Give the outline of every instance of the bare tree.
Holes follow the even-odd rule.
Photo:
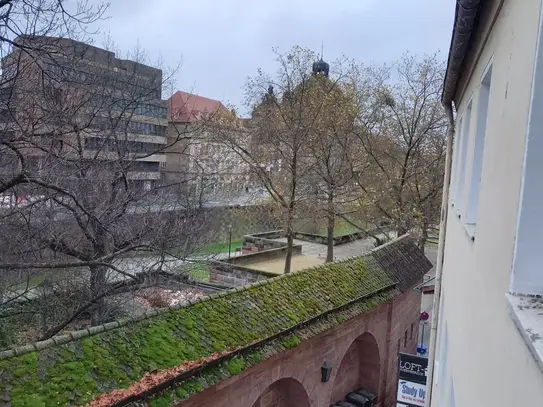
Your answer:
[[[316,212],[317,216],[323,211],[327,227],[327,252],[326,261],[331,262],[334,258],[334,242],[336,219],[345,213],[345,208],[352,199],[353,173],[351,166],[360,151],[358,140],[353,134],[356,115],[356,105],[353,92],[348,83],[340,83],[329,80],[322,80],[320,86],[313,96],[316,102],[320,101],[322,105],[321,112],[315,123],[313,136],[309,143],[309,149],[313,163],[311,172],[315,180],[314,182],[317,207],[321,210]]]
[[[285,54],[276,53],[278,69],[276,75],[270,76],[261,71],[254,78],[250,78],[246,86],[247,103],[253,110],[253,117],[248,123],[233,120],[229,122],[223,120],[220,135],[220,141],[226,144],[242,158],[250,169],[253,175],[268,193],[274,203],[282,211],[287,241],[287,248],[284,273],[290,272],[296,219],[308,206],[308,201],[315,198],[312,171],[315,161],[312,157],[310,146],[313,140],[319,136],[318,127],[326,107],[329,93],[336,89],[339,78],[328,79],[329,70],[311,71],[318,58],[315,53],[295,46],[291,51]]]
[[[363,176],[357,175],[357,183],[361,190],[360,207],[367,212],[366,217],[388,221],[399,235],[418,228],[421,237],[420,244],[425,244],[429,226],[440,218],[436,210],[439,204],[444,157],[446,120],[440,101],[444,70],[444,65],[435,55],[421,58],[406,54],[391,68],[360,68],[354,82],[359,95],[358,102],[359,125],[356,133],[369,160]]]
[[[119,294],[133,291],[148,284],[154,272],[171,272],[205,243],[210,219],[201,208],[190,205],[184,178],[165,183],[160,178],[160,163],[169,147],[190,137],[189,132],[181,132],[167,140],[167,104],[161,100],[161,91],[176,70],[163,77],[163,71],[147,67],[144,51],[136,49],[123,60],[116,59],[115,55],[71,39],[84,37],[86,25],[103,16],[104,7],[93,8],[81,3],[75,13],[63,8],[64,2],[46,1],[0,2],[0,10],[5,12],[4,20],[27,29],[11,39],[12,31],[6,32],[6,38],[1,39],[3,53],[1,87],[2,127],[0,145],[0,229],[0,329],[10,318],[24,316],[30,325],[40,316],[38,336],[43,339],[77,323],[101,323],[113,317],[110,299]]]

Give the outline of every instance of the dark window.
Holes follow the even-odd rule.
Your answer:
[[[408,331],[406,330],[404,334],[404,349],[407,345]]]
[[[97,150],[117,152],[118,151],[123,155],[126,153],[139,153],[148,154],[162,151],[164,147],[162,144],[152,143],[148,143],[126,140],[119,140],[96,137],[90,137],[85,139],[85,148],[91,150]]]
[[[415,323],[412,323],[410,329],[410,340],[414,339],[413,338],[414,324]]]
[[[151,162],[138,161],[130,163],[129,168],[130,171],[139,172],[159,172],[160,170],[159,163],[157,162]]]

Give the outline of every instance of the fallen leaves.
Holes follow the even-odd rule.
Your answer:
[[[214,353],[207,357],[194,361],[187,361],[180,365],[175,367],[153,372],[147,374],[141,379],[125,389],[117,389],[107,394],[101,395],[86,405],[86,407],[108,407],[129,397],[134,396],[142,395],[149,390],[167,381],[176,377],[185,372],[232,353],[232,349],[227,351]]]

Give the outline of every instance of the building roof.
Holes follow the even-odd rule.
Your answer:
[[[149,312],[141,317],[91,328],[30,345],[0,352],[0,395],[14,407],[31,405],[48,406],[58,405],[121,406],[142,399],[167,401],[166,405],[186,398],[274,354],[296,346],[300,342],[358,315],[365,313],[405,291],[412,280],[418,282],[432,266],[407,235],[363,256],[281,276],[191,302],[189,305]]]
[[[413,288],[417,291],[428,292],[432,291],[433,293],[435,286],[435,281],[436,277],[435,276],[428,279],[415,287]]]
[[[181,91],[178,91],[169,98],[169,110],[168,117],[169,121],[188,123],[198,120],[202,116],[212,115],[222,111],[226,112],[227,109],[220,101]]]
[[[461,75],[465,58],[470,46],[472,38],[472,34],[477,25],[481,6],[489,1],[479,0],[457,0],[456,3],[455,15],[447,65],[442,95],[442,101],[444,105],[449,105],[453,99],[455,94],[458,81]]]

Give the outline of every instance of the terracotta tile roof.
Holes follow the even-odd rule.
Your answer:
[[[409,237],[405,236],[364,256],[285,275],[194,301],[187,306],[150,312],[144,319],[113,323],[0,353],[0,394],[14,406],[35,405],[84,405],[94,400],[91,406],[124,405],[130,401],[157,398],[172,402],[184,399],[274,354],[295,346],[300,342],[360,314],[365,313],[399,294],[398,286],[407,287],[409,281],[418,281],[429,270],[426,258],[415,253],[418,249]],[[399,272],[400,265],[410,272]]]
[[[169,98],[168,119],[170,121],[181,122],[185,123],[195,121],[202,116],[211,115],[221,111],[228,111],[226,107],[219,101],[181,91],[178,91]]]

